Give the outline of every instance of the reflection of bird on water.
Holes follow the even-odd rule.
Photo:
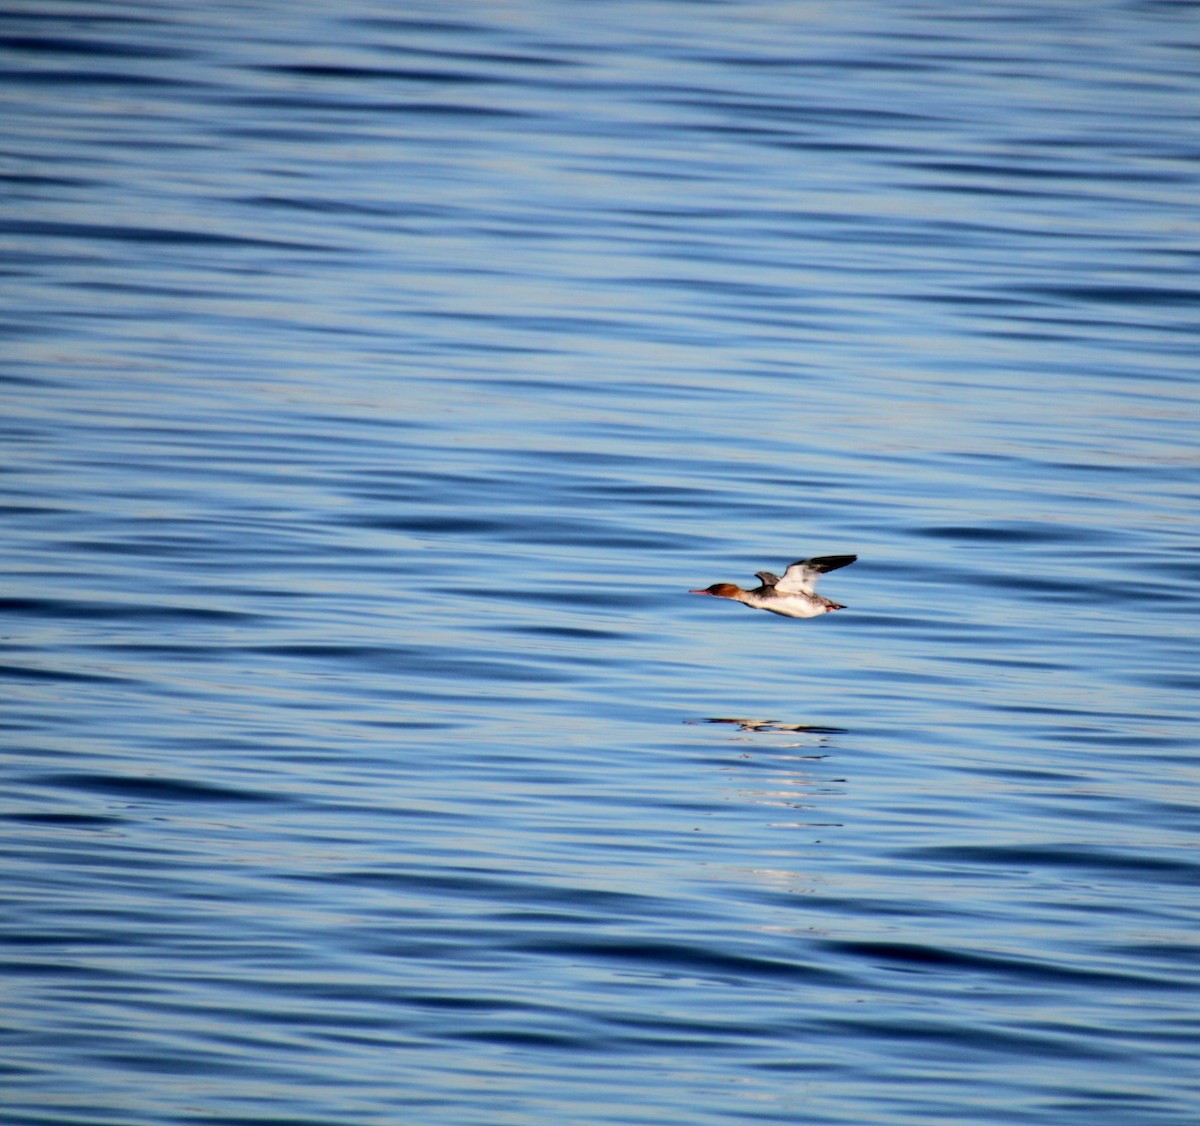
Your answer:
[[[703,722],[737,725],[740,731],[755,732],[768,732],[799,733],[825,735],[844,734],[846,729],[822,725],[810,724],[787,723],[766,719],[752,719],[717,717],[708,718]]]
[[[744,590],[732,583],[716,583],[705,589],[689,591],[696,594],[705,594],[740,602],[750,607],[793,618],[809,618],[846,607],[815,593],[814,587],[820,575],[856,562],[856,554],[818,557],[795,562],[788,566],[782,578],[764,570],[756,573],[762,585],[752,590]]]

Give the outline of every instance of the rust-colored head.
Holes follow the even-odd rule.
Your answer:
[[[729,583],[716,583],[705,589],[693,590],[689,591],[690,593],[703,594],[726,598],[732,598],[741,591],[737,585]]]

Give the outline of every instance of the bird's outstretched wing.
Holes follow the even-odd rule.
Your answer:
[[[778,576],[773,573],[765,571],[756,572],[756,577],[759,578],[763,586],[770,587],[775,587],[780,580]]]
[[[801,592],[811,594],[820,575],[848,565],[856,561],[857,555],[822,556],[795,562],[788,566],[782,578],[775,583],[776,590],[781,593]]]

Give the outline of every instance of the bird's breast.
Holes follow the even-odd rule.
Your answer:
[[[770,596],[757,598],[754,604],[766,611],[790,618],[810,618],[827,612],[827,606],[806,595],[775,594]]]

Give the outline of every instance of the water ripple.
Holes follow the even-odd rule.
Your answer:
[[[230,1123],[730,1123],[1190,1126],[1200,1118],[1195,1082],[1195,899],[1196,561],[1194,32],[1189,5],[796,6],[642,5],[455,5],[237,6],[204,12],[84,2],[68,13],[38,2],[0,15],[7,188],[0,635],[3,686],[7,1122],[88,1126]],[[828,586],[847,611],[797,623],[687,593],[804,556],[851,551],[860,561]]]

